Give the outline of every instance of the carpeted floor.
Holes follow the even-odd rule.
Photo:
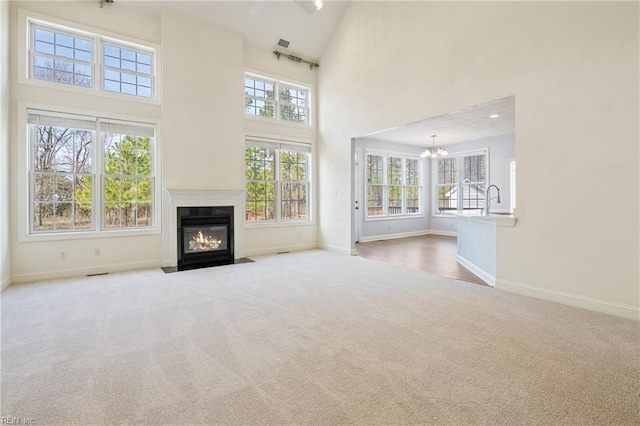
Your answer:
[[[1,415],[43,424],[410,424],[528,424],[615,425],[640,423],[640,323],[520,296],[357,257],[348,257],[320,251],[260,257],[253,263],[165,274],[160,269],[12,286],[2,293]]]

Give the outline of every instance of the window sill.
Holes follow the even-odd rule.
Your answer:
[[[109,230],[96,231],[94,230],[67,232],[52,233],[30,234],[19,235],[18,241],[26,243],[35,242],[44,242],[55,241],[74,240],[97,239],[119,237],[135,237],[142,236],[159,235],[161,231],[159,226],[147,229]]]
[[[128,102],[134,102],[142,104],[157,106],[161,106],[162,104],[160,98],[147,98],[130,95],[111,92],[107,92],[97,88],[86,88],[70,85],[51,82],[43,80],[38,80],[30,78],[22,77],[18,79],[18,83],[27,86],[78,94],[92,96],[97,96],[106,99],[113,99]]]
[[[271,221],[267,222],[245,222],[245,229],[252,229],[275,228],[299,227],[308,226],[314,226],[316,222],[312,221],[290,221],[282,222]]]
[[[257,116],[245,114],[245,119],[256,122],[273,124],[275,125],[279,125],[297,128],[310,130],[314,130],[315,126],[312,124],[308,124],[292,122],[284,120],[279,120],[275,118],[268,118]]]
[[[403,215],[387,216],[383,216],[365,217],[365,222],[385,221],[394,220],[402,220],[419,219],[427,217],[423,214],[417,214],[415,215]]]

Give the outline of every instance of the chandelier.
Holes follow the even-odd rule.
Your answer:
[[[422,157],[435,158],[448,155],[448,153],[445,148],[440,147],[436,148],[435,145],[435,139],[436,135],[431,135],[432,139],[432,146],[431,148],[427,148],[419,155]]]

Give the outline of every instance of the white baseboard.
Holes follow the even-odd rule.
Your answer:
[[[83,276],[93,274],[111,273],[127,271],[139,269],[160,268],[161,263],[159,260],[156,261],[137,262],[121,264],[113,264],[104,266],[85,268],[78,268],[49,272],[20,274],[12,276],[12,283],[30,282],[44,280],[45,280]]]
[[[422,231],[417,231],[401,233],[389,234],[385,234],[376,236],[368,237],[361,237],[360,240],[362,243],[374,241],[395,239],[402,238],[417,236],[426,235],[430,233],[427,229]]]
[[[457,232],[453,231],[434,230],[430,230],[429,229],[428,234],[433,235],[437,235],[448,236],[457,237]]]
[[[496,285],[496,278],[463,257],[457,254],[456,258],[457,262],[466,268],[490,286],[495,287]]]
[[[599,312],[640,321],[640,308],[633,306],[587,297],[569,293],[537,287],[520,283],[511,282],[506,280],[498,280],[495,286],[497,289],[532,297]]]
[[[292,252],[297,251],[310,250],[318,248],[318,245],[315,243],[307,243],[303,244],[291,245],[284,246],[263,248],[261,249],[245,249],[245,257],[257,256],[275,254],[286,252]]]
[[[326,244],[320,244],[319,248],[336,253],[349,256],[353,255],[352,251],[350,248],[346,248],[334,246]]]
[[[2,291],[8,287],[11,283],[11,279],[7,277],[0,283],[0,291]]]

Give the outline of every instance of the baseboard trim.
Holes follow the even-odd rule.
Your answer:
[[[430,231],[429,229],[428,234],[433,235],[449,236],[453,237],[457,237],[457,232],[453,231],[432,230],[431,229]]]
[[[271,247],[259,249],[245,249],[245,257],[257,256],[275,254],[286,252],[292,252],[297,251],[310,250],[318,248],[318,245],[315,243],[305,243],[307,244],[287,245],[288,246]]]
[[[344,255],[350,256],[352,255],[352,251],[350,248],[346,248],[334,246],[326,244],[320,244],[319,248],[332,252]]]
[[[427,229],[422,231],[417,231],[401,233],[389,234],[367,237],[361,237],[360,240],[362,243],[374,241],[386,240],[402,238],[417,236],[426,235],[430,233]]]
[[[0,286],[0,292],[4,290],[12,283],[11,279],[8,277],[1,281]]]
[[[158,259],[154,261],[138,262],[119,264],[112,264],[104,266],[85,268],[77,268],[50,272],[23,274],[14,275],[12,278],[12,283],[20,283],[54,279],[76,277],[92,274],[111,273],[127,271],[139,269],[160,268],[161,263]]]
[[[632,306],[578,295],[559,291],[542,288],[506,280],[497,280],[495,287],[498,289],[522,295],[563,304],[576,307],[640,321],[640,308]]]
[[[466,268],[471,272],[490,286],[495,287],[496,285],[496,278],[482,269],[477,266],[465,258],[457,254],[456,258],[457,262]]]

